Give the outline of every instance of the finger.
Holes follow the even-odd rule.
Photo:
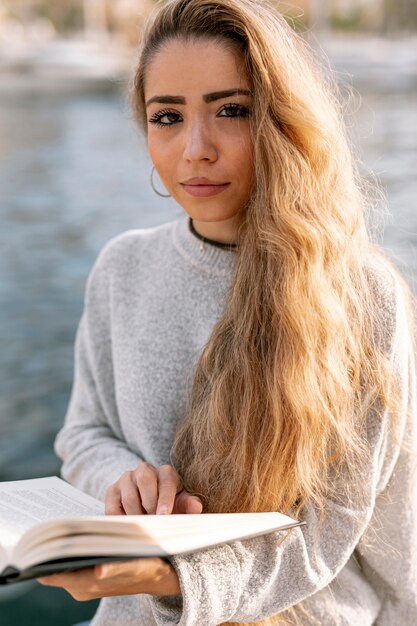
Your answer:
[[[119,484],[115,483],[109,487],[106,493],[105,500],[105,515],[124,515],[125,513],[121,501],[121,493]]]
[[[158,504],[156,512],[158,514],[169,514],[173,511],[176,495],[182,488],[182,483],[177,473],[171,465],[163,465],[158,468]]]
[[[133,472],[129,471],[124,473],[118,481],[109,487],[105,499],[105,513],[109,515],[142,514],[145,512],[142,507],[136,485],[133,480]]]
[[[117,568],[115,563],[107,563],[103,564],[95,565],[94,571],[96,579],[102,580],[110,578],[116,575],[120,570],[118,566]],[[116,564],[119,566],[119,563]]]
[[[131,560],[133,561],[117,562],[113,562],[101,564],[95,566],[95,575],[97,579],[102,580],[123,576],[132,577],[133,575],[137,575],[139,567],[141,564],[141,560]]]
[[[141,463],[136,469],[134,473],[135,486],[138,492],[144,513],[155,514],[158,496],[158,479],[156,467],[148,463]]]
[[[175,503],[174,509],[173,513],[184,514],[198,514],[202,513],[203,509],[203,504],[199,497],[190,494],[187,492],[183,491],[178,494]]]
[[[97,585],[97,581],[94,574],[94,568],[86,568],[77,571],[43,577],[36,580],[44,585],[63,588],[75,599],[79,601],[85,601],[101,597],[100,590]]]
[[[39,583],[46,586],[51,585],[52,585],[51,580],[49,579],[53,578],[50,576],[48,577],[44,577],[38,578],[36,579],[38,583]]]
[[[136,476],[135,472],[129,472],[127,476],[121,481],[120,498],[120,502],[124,512],[127,515],[142,515],[146,513],[141,501],[141,497],[136,482]]]
[[[54,575],[51,575],[35,579],[41,584],[47,586],[52,586],[63,587],[67,584],[68,580],[66,576],[62,574],[58,574]]]

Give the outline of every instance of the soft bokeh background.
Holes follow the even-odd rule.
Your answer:
[[[134,126],[128,106],[127,85],[136,56],[139,27],[155,3],[151,0],[4,0],[0,2],[0,346],[0,481],[58,474],[60,464],[53,452],[53,440],[63,421],[72,381],[74,336],[81,311],[86,277],[100,248],[110,238],[125,229],[152,226],[174,218],[182,211],[173,201],[156,197],[149,185],[150,164],[145,142]],[[335,70],[347,105],[346,120],[366,177],[372,180],[375,173],[385,194],[378,197],[372,223],[386,226],[382,242],[414,286],[417,275],[417,2],[413,0],[294,0],[290,3],[277,3],[293,25],[322,54],[326,54]],[[0,625],[5,626],[65,626],[92,615],[95,604],[78,604],[63,592],[42,588],[33,582],[0,589]]]

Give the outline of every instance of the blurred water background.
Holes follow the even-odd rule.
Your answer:
[[[60,464],[53,452],[53,440],[62,423],[70,393],[73,371],[73,340],[82,308],[85,280],[100,248],[113,236],[126,229],[156,225],[179,216],[182,211],[172,200],[156,197],[149,184],[151,165],[144,141],[133,124],[127,98],[126,77],[136,56],[131,47],[113,55],[120,65],[93,67],[73,68],[68,59],[84,59],[86,41],[74,43],[69,53],[68,40],[58,41],[53,36],[49,45],[56,48],[37,48],[37,65],[30,67],[31,57],[21,47],[18,67],[12,67],[10,59],[0,54],[0,263],[0,481],[58,474]],[[375,172],[387,199],[386,207],[381,197],[372,221],[385,226],[382,243],[415,288],[417,275],[417,43],[415,35],[383,37],[372,34],[336,34],[324,28],[317,35],[316,42],[329,57],[347,99],[350,85],[349,105],[346,119],[365,174],[370,180]],[[78,604],[63,592],[41,588],[35,582],[0,590],[0,626],[66,626],[91,615],[96,603]]]

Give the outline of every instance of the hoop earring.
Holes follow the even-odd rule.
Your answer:
[[[150,178],[150,183],[152,188],[155,193],[161,197],[167,198],[172,196],[169,194],[164,194],[159,192],[155,187],[153,180],[153,176],[155,169],[155,167],[153,166],[151,171]]]

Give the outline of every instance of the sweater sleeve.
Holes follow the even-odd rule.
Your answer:
[[[157,597],[150,600],[158,626],[214,626],[228,621],[241,622],[253,622],[278,613],[304,600],[328,585],[337,575],[350,558],[371,517],[375,498],[375,472],[372,474],[365,507],[357,510],[328,500],[326,504],[326,520],[319,530],[320,521],[318,512],[311,506],[303,516],[306,526],[292,530],[286,536],[277,532],[253,539],[235,542],[189,555],[171,557],[171,561],[179,576],[183,600],[182,610],[174,610],[169,598]]]
[[[368,415],[367,426],[370,453],[367,465],[358,477],[357,484],[361,486],[360,498],[347,499],[342,495],[346,490],[342,484],[336,499],[327,498],[324,523],[321,523],[319,513],[313,505],[306,507],[302,516],[307,525],[284,534],[278,532],[209,549],[192,554],[172,557],[171,561],[179,576],[183,599],[182,605],[178,606],[178,601],[164,596],[149,599],[157,626],[213,626],[226,622],[251,622],[277,614],[301,602],[327,586],[344,567],[357,547],[372,518],[378,493],[386,483],[398,459],[400,446],[396,437],[402,440],[406,419],[415,408],[416,382],[409,377],[411,342],[401,305],[395,297],[394,330],[390,338],[390,354],[397,373],[401,391],[401,413],[397,435],[393,436],[389,427],[390,417],[387,412],[374,410]]]
[[[124,471],[135,468],[142,460],[130,450],[124,438],[118,414],[114,382],[111,334],[111,309],[113,272],[112,247],[108,245],[99,256],[88,278],[85,297],[84,310],[78,327],[75,345],[74,383],[64,424],[55,441],[55,451],[63,462],[61,472],[63,478],[96,498],[104,499],[107,488],[120,477]]]

